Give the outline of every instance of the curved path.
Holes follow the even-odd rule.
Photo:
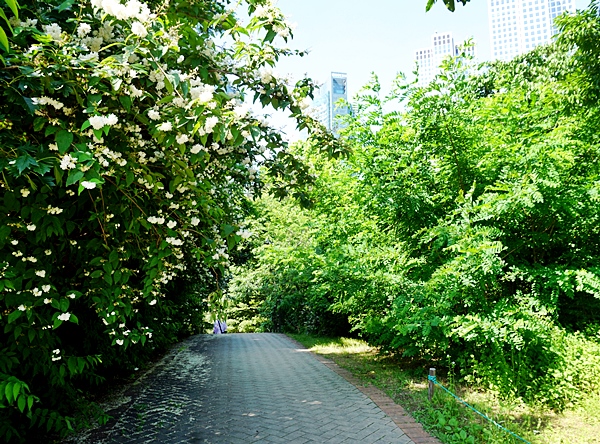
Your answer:
[[[263,443],[344,443],[413,444],[438,442],[424,433],[402,410],[377,390],[368,398],[369,389],[357,388],[338,373],[345,374],[328,360],[317,357],[284,335],[274,334],[228,334],[224,335],[197,335],[183,342],[167,356],[129,393],[125,403],[115,411],[109,411],[116,420],[77,441],[99,443],[224,443],[230,444]],[[407,426],[402,429],[397,425],[404,418]]]

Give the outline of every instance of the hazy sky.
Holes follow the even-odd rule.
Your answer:
[[[475,38],[479,60],[487,60],[490,56],[490,46],[487,5],[487,0],[473,0],[465,6],[458,4],[455,13],[447,11],[441,0],[429,12],[425,12],[426,0],[278,0],[277,5],[292,22],[297,24],[290,46],[296,49],[311,49],[310,54],[302,58],[296,57],[283,60],[276,69],[281,74],[291,73],[297,78],[306,73],[315,80],[325,81],[332,71],[348,73],[348,86],[350,97],[368,81],[372,70],[378,74],[384,89],[388,89],[398,70],[410,76],[414,68],[414,50],[431,46],[431,35],[436,32],[452,32],[456,43],[471,37]],[[584,8],[589,4],[589,0],[576,0],[577,8]]]

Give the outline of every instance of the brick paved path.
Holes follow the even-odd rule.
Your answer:
[[[415,444],[440,442],[430,437],[398,406],[376,389],[354,386],[345,379],[352,377],[326,359],[316,357],[285,336],[277,334],[228,334],[224,335],[199,335],[186,340],[141,381],[121,408],[109,412],[117,420],[78,439],[79,443],[216,443],[238,444],[255,443],[342,443]]]

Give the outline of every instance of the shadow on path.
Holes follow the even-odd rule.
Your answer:
[[[360,386],[351,375],[328,360],[314,355],[283,334],[256,334],[197,335],[181,343],[136,385],[127,391],[124,404],[109,413],[115,418],[107,425],[88,432],[72,442],[85,443],[213,443],[243,444],[259,442],[268,443],[346,443],[415,444],[440,442],[426,435],[402,409],[375,388]]]

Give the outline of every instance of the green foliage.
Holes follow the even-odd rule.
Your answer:
[[[315,203],[309,214],[287,204],[263,207],[261,226],[276,234],[272,242],[266,234],[252,252],[262,271],[260,282],[275,280],[255,295],[265,301],[265,317],[293,323],[295,331],[302,331],[304,304],[347,316],[354,331],[386,350],[433,363],[448,356],[460,365],[461,377],[506,396],[562,410],[584,393],[599,391],[597,369],[600,363],[597,328],[600,322],[600,209],[598,191],[600,180],[600,141],[597,134],[600,118],[597,95],[598,30],[600,25],[595,4],[591,9],[557,21],[562,31],[557,44],[541,47],[510,62],[495,62],[476,68],[465,55],[444,61],[442,72],[425,88],[398,79],[389,97],[383,97],[376,76],[355,99],[356,113],[348,118],[340,136],[352,147],[352,157],[341,161],[317,159],[310,143],[298,148],[318,179],[311,195]]]
[[[232,304],[227,318],[239,319],[240,325],[245,325],[241,330],[253,328],[262,331],[307,332],[333,333],[348,326],[343,323],[340,327],[339,316],[332,312],[331,305],[333,301],[328,289],[318,284],[324,279],[319,275],[324,260],[313,240],[319,229],[319,222],[311,220],[307,211],[297,207],[292,203],[281,203],[270,197],[266,196],[258,203],[256,219],[248,220],[248,229],[252,234],[252,254],[258,260],[252,260],[232,270],[233,276],[228,285],[228,296]]]
[[[448,8],[447,9],[453,12],[455,11],[455,4],[456,4],[455,0],[443,0],[444,5]],[[438,0],[427,0],[426,9],[426,11],[429,11],[432,7],[437,1]],[[465,5],[471,0],[458,0],[461,4]]]
[[[73,415],[82,409],[81,396],[105,379],[139,366],[158,351],[187,335],[203,331],[206,310],[217,310],[221,284],[233,250],[242,238],[240,223],[248,209],[248,196],[261,191],[268,176],[272,193],[308,201],[306,189],[313,181],[305,166],[289,151],[280,134],[248,109],[250,101],[289,111],[301,129],[308,129],[319,142],[320,152],[339,158],[345,148],[302,110],[302,102],[315,88],[307,78],[291,86],[270,71],[280,57],[295,54],[277,43],[292,36],[282,14],[268,2],[253,0],[238,3],[238,11],[227,9],[221,1],[152,1],[147,5],[133,0],[55,1],[20,1],[4,0],[15,15],[8,20],[3,11],[0,40],[4,64],[0,69],[0,236],[0,408],[0,436],[5,440],[44,440],[37,433],[65,434],[82,423]]]

